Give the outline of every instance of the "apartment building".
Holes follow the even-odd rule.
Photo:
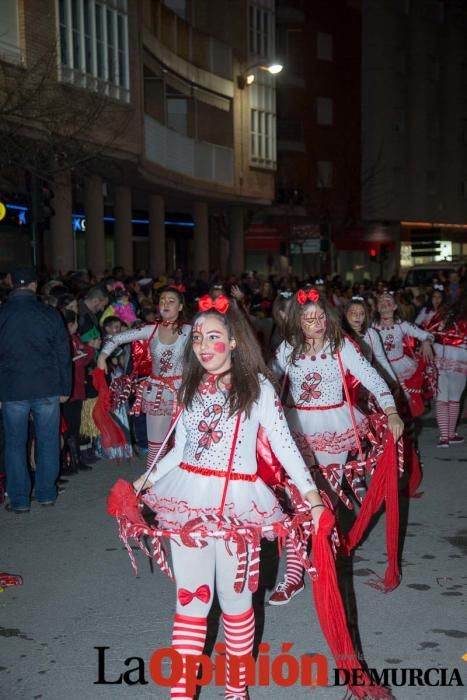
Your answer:
[[[386,266],[387,274],[400,264],[404,269],[414,264],[467,256],[467,5],[459,0],[362,0],[362,67],[363,72],[362,139],[364,168],[370,174],[363,186],[363,218],[374,231],[393,246],[394,267]]]
[[[285,70],[277,77],[277,144],[278,162],[275,203],[267,212],[259,212],[258,223],[247,232],[247,249],[253,244],[257,247],[255,255],[259,262],[259,246],[262,240],[263,256],[269,253],[269,260],[280,254],[283,270],[290,263],[295,273],[302,276],[336,270],[336,241],[349,241],[348,235],[341,235],[342,229],[360,222],[361,174],[361,84],[360,3],[347,0],[316,0],[312,3],[305,0],[276,0],[277,28],[277,53],[283,60]]]
[[[58,142],[66,154],[45,185],[52,190],[54,215],[34,233],[34,253],[52,269],[62,271],[86,266],[98,273],[114,265],[123,265],[127,271],[148,267],[155,275],[180,266],[195,272],[216,268],[238,272],[244,268],[244,231],[252,211],[269,205],[273,201],[276,158],[274,77],[265,69],[274,55],[274,0],[20,0],[3,0],[0,7],[0,24],[8,29],[0,38],[1,76],[14,74],[21,85],[47,59],[46,89],[59,100],[64,115],[61,124],[55,124]],[[26,157],[24,168],[17,164],[15,173],[2,173],[0,197],[22,231],[31,229],[33,203]],[[29,123],[27,109],[20,118],[25,152],[43,141],[50,128],[46,120]],[[0,222],[0,235],[11,236],[12,220]],[[78,148],[72,157],[67,149],[67,128]],[[85,129],[73,115],[88,117]],[[55,167],[60,160],[59,147],[53,151]],[[40,170],[33,176],[42,179]]]

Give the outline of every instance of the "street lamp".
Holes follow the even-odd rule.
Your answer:
[[[279,63],[275,62],[268,64],[258,62],[249,66],[241,75],[237,76],[237,84],[239,89],[244,89],[254,82],[256,77],[254,71],[257,69],[269,72],[271,75],[275,75],[279,73],[283,70],[283,65]]]

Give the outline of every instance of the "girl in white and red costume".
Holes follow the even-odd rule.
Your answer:
[[[219,514],[242,525],[257,527],[282,522],[285,516],[274,494],[257,475],[256,447],[258,430],[263,428],[276,454],[286,468],[295,485],[311,506],[315,528],[325,508],[314,482],[291,436],[277,395],[267,376],[268,372],[251,329],[241,313],[222,295],[215,302],[207,295],[200,300],[200,311],[194,319],[191,341],[186,351],[183,380],[179,396],[183,407],[176,430],[175,446],[158,464],[149,477],[151,487],[143,500],[156,511],[158,526],[174,534],[171,538],[172,561],[177,589],[177,598],[172,645],[183,656],[201,654],[205,643],[207,617],[216,590],[222,611],[227,657],[227,678],[225,698],[229,700],[243,700],[249,697],[243,673],[234,686],[229,674],[229,657],[252,654],[255,624],[251,592],[246,585],[240,592],[235,588],[238,550],[235,542],[208,537],[205,548],[187,547],[176,533],[191,520],[202,517],[205,526],[219,530]],[[183,675],[176,687],[172,688],[171,698],[186,700],[193,698]],[[136,489],[143,488],[148,477],[144,475],[134,483]]]
[[[421,341],[420,353],[425,362],[434,362],[434,357],[432,347],[434,336],[415,325],[408,322],[397,320],[397,305],[391,293],[385,292],[379,296],[377,303],[377,317],[372,325],[379,333],[383,341],[384,349],[394,371],[408,399],[411,399],[411,390],[416,388],[414,384],[419,368],[417,361],[404,352],[404,339],[416,339]]]
[[[467,294],[466,292],[441,315],[437,323],[433,318],[432,323],[435,340],[434,348],[438,373],[438,390],[436,400],[436,414],[440,435],[438,447],[449,447],[449,445],[464,442],[464,437],[457,434],[456,430],[460,409],[460,400],[464,390],[467,378]]]
[[[430,330],[431,321],[438,313],[441,309],[444,303],[444,289],[443,285],[435,284],[431,293],[429,301],[419,312],[415,320],[415,324],[426,330]]]
[[[277,350],[274,366],[275,374],[288,377],[290,399],[286,411],[288,423],[296,443],[309,467],[337,464],[345,466],[349,452],[358,450],[357,434],[363,438],[367,434],[369,427],[368,421],[358,409],[353,408],[354,426],[351,408],[343,399],[343,384],[345,372],[349,371],[365,387],[374,395],[381,409],[388,417],[389,426],[396,442],[402,434],[403,424],[397,413],[393,396],[385,382],[349,339],[345,338],[335,313],[326,300],[316,289],[298,291],[290,304],[286,329],[286,339]],[[287,567],[284,581],[279,583],[269,601],[273,605],[282,605],[288,603],[294,595],[303,589],[303,569],[291,545],[287,544]],[[332,476],[340,483],[343,470],[337,470]]]
[[[409,478],[407,489],[407,495],[412,496],[420,495],[416,492],[422,480],[422,474],[420,460],[417,452],[413,418],[422,414],[425,409],[422,398],[422,387],[424,383],[423,367],[412,357],[407,354],[404,349],[404,340],[416,339],[421,341],[420,350],[421,359],[425,363],[432,363],[434,359],[432,344],[434,336],[430,333],[409,322],[397,320],[397,306],[391,293],[385,291],[378,297],[377,306],[377,317],[373,326],[381,336],[386,354],[403,390],[397,399],[398,408],[405,424],[404,435],[404,462]]]
[[[121,344],[144,340],[148,341],[152,362],[152,373],[142,388],[142,411],[146,414],[148,441],[148,464],[151,464],[159,450],[169,430],[177,408],[177,392],[181,383],[183,363],[183,353],[191,332],[191,326],[183,322],[181,318],[184,306],[183,296],[178,290],[169,287],[162,290],[159,301],[160,322],[116,334],[105,343],[98,360],[98,367],[106,371],[106,359]]]
[[[356,343],[365,357],[380,373],[394,391],[398,384],[398,380],[386,355],[381,338],[377,330],[370,326],[369,310],[363,298],[358,296],[352,298],[346,305],[342,324],[344,332]]]

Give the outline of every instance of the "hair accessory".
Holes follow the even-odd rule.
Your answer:
[[[281,290],[283,291],[279,291],[279,295],[283,298],[286,299],[290,299],[293,295],[294,293],[291,291],[285,290]]]
[[[298,303],[302,305],[309,301],[316,303],[320,298],[320,293],[315,289],[313,288],[308,291],[301,289],[297,292],[296,298]]]
[[[359,296],[352,296],[351,301],[363,302],[365,301],[363,297]]]
[[[433,290],[435,290],[443,292],[444,290],[444,286],[441,284],[433,284]]]
[[[213,309],[217,311],[222,314],[225,314],[229,308],[230,303],[225,295],[221,295],[214,301],[208,293],[199,299],[198,303],[198,307],[200,311],[207,311]]]
[[[319,285],[322,286],[324,285],[324,279],[322,278],[319,278],[315,279],[315,285]]]

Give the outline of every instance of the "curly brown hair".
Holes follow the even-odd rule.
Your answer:
[[[285,327],[285,339],[292,347],[291,360],[294,364],[301,354],[307,351],[307,342],[301,326],[301,318],[304,312],[312,306],[316,306],[324,311],[326,318],[326,327],[324,337],[324,342],[329,342],[331,354],[334,355],[342,348],[344,340],[344,334],[338,316],[323,294],[320,294],[317,302],[308,302],[304,304],[300,304],[297,300],[297,295],[294,295],[289,306],[287,320]]]
[[[272,381],[272,376],[263,359],[259,344],[243,314],[239,311],[235,302],[231,299],[227,313],[223,314],[214,309],[198,312],[192,322],[194,328],[202,317],[213,316],[221,321],[226,327],[230,339],[235,339],[236,345],[231,357],[231,368],[216,379],[218,383],[225,375],[230,375],[229,414],[232,415],[238,412],[244,412],[249,416],[253,403],[259,399],[261,374]],[[191,407],[196,393],[206,373],[195,354],[190,341],[185,347],[183,379],[178,394],[178,400],[187,407]]]

